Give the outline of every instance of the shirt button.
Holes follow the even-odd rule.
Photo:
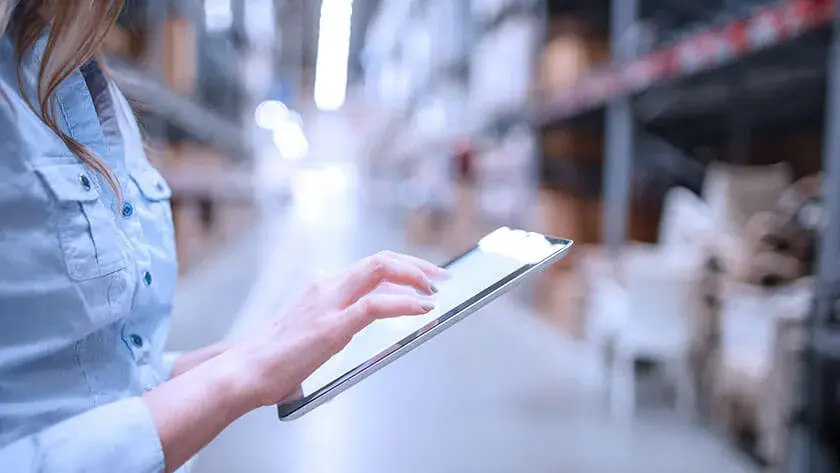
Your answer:
[[[134,210],[133,205],[129,203],[125,203],[122,208],[121,212],[123,217],[128,218],[132,216],[134,212]]]
[[[150,286],[152,283],[152,276],[150,272],[145,272],[144,277],[143,275],[143,280],[146,286]]]
[[[84,189],[84,190],[88,191],[91,189],[92,185],[89,177],[85,174],[81,174],[79,178],[81,184]]]
[[[134,346],[138,348],[142,348],[144,344],[143,338],[140,336],[136,334],[132,334],[130,337],[131,341]]]

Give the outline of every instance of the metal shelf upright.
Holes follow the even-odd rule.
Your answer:
[[[633,114],[632,98],[628,92],[617,96],[606,105],[605,128],[606,135],[605,158],[604,189],[605,206],[604,211],[604,240],[610,251],[617,251],[627,238],[627,234],[632,176],[632,155],[636,134],[636,126]],[[636,22],[639,9],[638,0],[612,0],[611,16],[610,20],[612,61],[616,63],[629,59],[621,56],[623,32],[628,31]]]
[[[836,1],[834,8],[833,31],[827,61],[827,92],[823,144],[823,198],[825,224],[820,240],[817,269],[818,285],[808,329],[809,341],[804,356],[800,381],[797,387],[800,403],[800,414],[794,417],[786,473],[835,473],[839,470],[837,437],[831,438],[826,435],[830,427],[836,428],[840,403],[840,327],[840,236],[840,128],[840,4]]]

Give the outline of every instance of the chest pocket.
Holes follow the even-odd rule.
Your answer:
[[[161,236],[163,247],[170,253],[174,253],[175,249],[173,219],[170,199],[172,195],[171,189],[158,171],[148,164],[142,164],[131,170],[130,175],[145,201],[143,206],[147,209],[148,215],[144,210],[143,221],[144,228],[148,225]]]
[[[38,166],[36,172],[49,190],[56,203],[53,219],[57,230],[68,273],[71,278],[77,281],[87,280],[107,275],[127,267],[127,259],[120,246],[120,241],[112,214],[101,200],[92,175],[81,164],[51,164]]]

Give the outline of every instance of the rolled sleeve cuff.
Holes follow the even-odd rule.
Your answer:
[[[177,361],[183,354],[182,352],[177,352],[171,351],[163,353],[162,360],[163,381],[169,381],[172,377],[174,366]]]
[[[32,468],[12,471],[37,471],[50,473],[79,472],[94,473],[120,471],[135,473],[159,473],[165,470],[164,453],[154,421],[144,402],[139,398],[130,398],[100,407],[60,423],[40,433],[19,440],[0,451],[0,459],[8,459],[12,465]]]

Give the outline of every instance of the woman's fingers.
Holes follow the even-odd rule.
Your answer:
[[[434,278],[441,278],[447,276],[447,271],[444,269],[430,262],[414,256],[404,254],[389,252],[384,252],[394,258],[401,260],[409,264],[416,266],[428,276]]]
[[[396,284],[387,282],[383,282],[370,294],[402,295],[404,295],[417,297],[419,293],[415,288],[403,285]]]
[[[416,296],[381,294],[369,294],[356,302],[347,309],[345,315],[350,317],[354,320],[360,322],[363,326],[375,320],[394,317],[425,314],[431,312],[434,308],[434,303],[430,300]]]
[[[416,266],[385,254],[380,253],[362,261],[345,274],[339,288],[345,306],[349,306],[377,288],[381,283],[385,282],[412,287],[423,293],[431,295],[437,292],[437,288],[426,274]]]
[[[287,402],[291,402],[300,400],[304,397],[304,393],[301,385],[297,387],[297,388],[284,398],[280,401],[284,403]]]

